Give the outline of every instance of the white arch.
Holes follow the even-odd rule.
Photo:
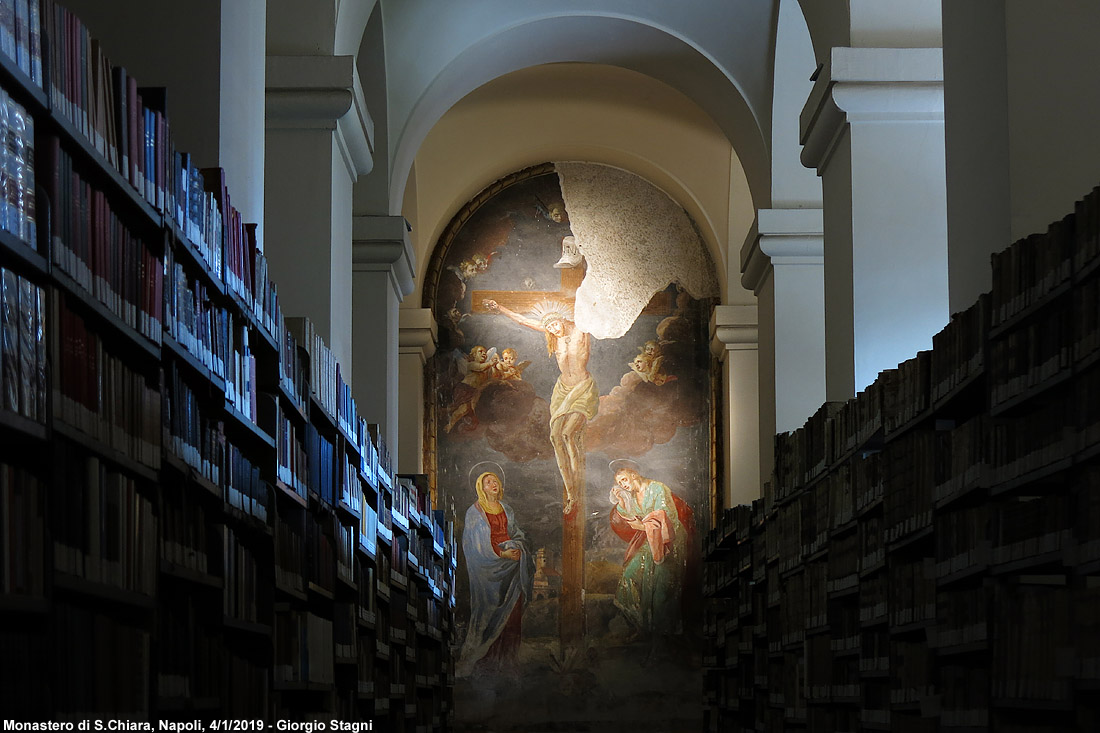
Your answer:
[[[737,82],[712,59],[686,40],[669,31],[636,19],[598,15],[573,15],[532,19],[506,28],[469,45],[437,72],[413,106],[401,131],[396,130],[397,121],[391,114],[391,140],[396,132],[390,187],[390,213],[399,213],[405,185],[416,153],[429,130],[455,102],[483,83],[507,73],[532,66],[563,61],[599,63],[631,69],[669,84],[693,100],[715,121],[730,141],[745,170],[756,206],[767,206],[770,200],[770,173],[765,130],[771,112],[766,106],[756,114]]]

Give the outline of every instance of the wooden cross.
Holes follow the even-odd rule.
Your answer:
[[[562,588],[559,602],[560,608],[559,633],[563,646],[578,644],[583,639],[585,618],[583,602],[584,574],[585,503],[586,484],[584,463],[579,470],[579,484],[574,512],[563,516],[562,535]],[[472,293],[472,312],[476,314],[489,314],[494,313],[484,306],[484,301],[490,299],[518,313],[529,314],[537,304],[545,300],[552,300],[567,303],[571,306],[575,303],[575,295],[584,277],[585,269],[583,265],[561,270],[561,286],[559,291],[511,291],[479,290]]]
[[[585,630],[585,618],[583,598],[585,561],[584,554],[587,485],[583,451],[579,470],[579,481],[574,512],[563,516],[562,537],[562,590],[560,600],[560,621],[559,632],[563,647],[579,644],[583,639]],[[580,266],[560,270],[561,284],[559,291],[518,291],[478,290],[472,292],[472,314],[490,314],[494,312],[484,306],[484,300],[493,300],[517,313],[530,314],[538,303],[548,300],[574,305],[577,290],[583,280],[586,268],[583,262]],[[644,310],[644,314],[668,315],[675,304],[667,290],[656,294]]]

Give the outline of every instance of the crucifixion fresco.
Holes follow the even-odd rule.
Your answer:
[[[433,475],[439,495],[454,498],[463,526],[458,615],[462,625],[458,664],[459,688],[471,685],[459,716],[503,726],[537,719],[564,693],[591,703],[574,709],[581,719],[597,720],[619,705],[646,719],[692,719],[699,714],[695,698],[682,706],[667,688],[662,703],[646,692],[649,666],[671,673],[686,692],[701,675],[692,627],[698,624],[698,538],[694,517],[705,517],[712,485],[710,360],[706,327],[716,287],[708,254],[688,216],[664,194],[630,173],[592,164],[548,164],[497,183],[463,211],[441,241],[424,292],[440,326],[440,346],[431,366],[429,402],[435,416]],[[478,702],[492,691],[518,685],[524,689],[513,707],[496,700],[483,711]],[[635,676],[643,685],[621,686]]]

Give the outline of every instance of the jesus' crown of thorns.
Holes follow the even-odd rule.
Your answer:
[[[532,312],[533,317],[538,320],[541,325],[545,326],[552,321],[557,320],[570,321],[574,321],[573,310],[569,304],[560,301],[548,300],[543,300],[534,306]]]

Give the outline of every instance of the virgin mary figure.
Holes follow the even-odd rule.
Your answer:
[[[478,499],[466,511],[462,540],[470,587],[470,619],[456,672],[461,678],[476,672],[494,673],[507,670],[514,666],[519,650],[521,621],[525,602],[531,598],[533,589],[534,557],[525,534],[518,526],[512,508],[501,501],[504,491],[503,472],[496,463],[485,462],[475,465],[474,470],[481,469],[474,484]]]

